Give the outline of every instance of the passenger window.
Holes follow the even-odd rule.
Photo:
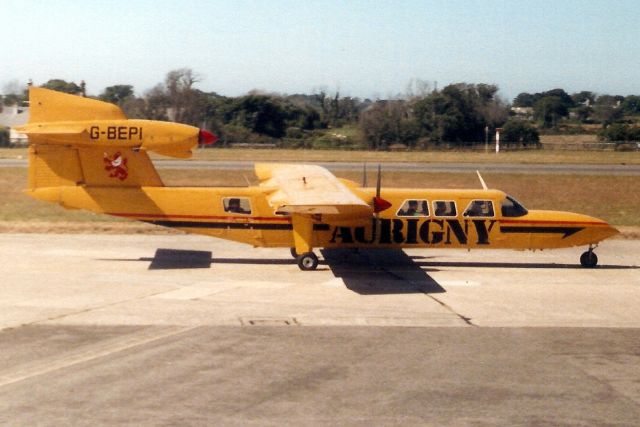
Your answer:
[[[223,198],[223,204],[225,212],[231,213],[244,214],[251,214],[251,207],[250,202],[248,198]]]
[[[462,216],[469,217],[494,217],[494,212],[493,205],[492,201],[482,200],[473,200],[468,206],[464,212]]]
[[[434,215],[438,217],[454,217],[457,215],[457,211],[456,206],[454,201],[434,201]]]
[[[398,211],[396,215],[400,217],[424,217],[429,216],[429,208],[427,200],[421,199],[410,199],[405,201]]]
[[[527,209],[523,207],[520,203],[513,198],[509,196],[501,202],[501,211],[503,217],[518,217],[526,215],[528,213]]]

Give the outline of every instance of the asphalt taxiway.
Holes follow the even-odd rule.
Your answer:
[[[255,249],[231,242],[186,235],[92,235],[0,234],[0,424],[7,425],[328,425],[637,425],[640,413],[640,240],[607,240],[597,250],[601,265],[592,270],[578,267],[579,248],[539,252],[439,250],[376,251],[323,251],[318,272],[300,272],[286,249]]]

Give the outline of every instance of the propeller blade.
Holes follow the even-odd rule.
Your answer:
[[[382,180],[381,173],[381,166],[379,163],[378,166],[377,180],[376,187],[376,198],[380,198],[381,188],[381,178]]]
[[[382,177],[381,170],[381,166],[382,165],[378,164],[378,170],[376,188],[376,195],[373,199],[373,204],[374,212],[377,216],[377,213],[385,210],[391,207],[391,203],[381,198],[381,181]]]
[[[366,187],[367,185],[367,165],[365,161],[363,164],[363,182],[362,187]]]

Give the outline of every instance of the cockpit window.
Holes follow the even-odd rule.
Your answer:
[[[454,217],[457,215],[457,211],[456,206],[454,201],[433,201],[434,209],[434,215],[437,217]]]
[[[429,208],[427,200],[419,199],[421,200],[411,199],[405,201],[398,211],[396,216],[403,217],[424,217],[429,216]]]
[[[241,214],[251,214],[251,207],[250,202],[248,198],[234,197],[223,198],[223,203],[225,212]]]
[[[488,200],[472,200],[464,212],[462,216],[469,217],[493,217],[494,213],[493,202]]]
[[[528,213],[527,209],[522,206],[519,202],[510,196],[506,196],[506,198],[502,201],[501,206],[502,217],[518,217],[526,215]]]

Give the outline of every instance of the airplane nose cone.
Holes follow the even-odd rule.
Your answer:
[[[598,224],[591,225],[586,228],[587,236],[589,236],[589,243],[597,243],[613,236],[619,233],[619,230],[605,222],[603,220]]]
[[[198,139],[198,143],[200,144],[209,145],[214,143],[218,140],[217,136],[203,129],[202,128],[199,132]]]
[[[619,230],[616,228],[612,226],[609,225],[606,227],[601,231],[603,235],[603,236],[602,240],[620,233]]]

